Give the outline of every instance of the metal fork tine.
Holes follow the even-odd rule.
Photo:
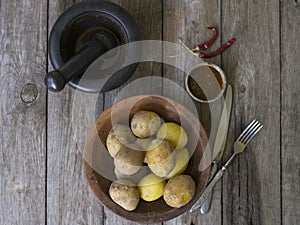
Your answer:
[[[243,138],[240,139],[240,142],[243,142],[243,144],[251,132],[257,128],[260,124],[257,120],[251,127],[244,135]]]
[[[252,127],[256,125],[257,121],[258,120],[253,120],[244,130],[240,136],[239,136],[238,140],[240,141],[244,139],[245,135],[247,135],[247,134],[252,128]]]
[[[247,141],[256,130],[257,129],[258,129],[261,124],[257,121],[258,122],[254,125],[256,126],[253,126],[251,130],[246,134],[244,138],[241,142],[246,143]]]
[[[260,124],[260,125],[257,129],[253,131],[251,135],[249,136],[247,140],[245,140],[245,145],[247,145],[258,132],[262,129],[263,125]]]
[[[256,121],[256,119],[254,119],[244,130],[238,138],[239,141],[241,138],[243,138],[244,135],[251,127]]]

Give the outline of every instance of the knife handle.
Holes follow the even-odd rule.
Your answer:
[[[209,195],[213,189],[213,188],[218,181],[220,180],[224,173],[226,169],[226,168],[224,165],[218,172],[215,176],[214,178],[209,184],[206,188],[204,192],[202,194],[198,201],[191,207],[190,212],[193,212],[203,205],[204,202],[208,199]]]
[[[207,213],[209,211],[211,203],[212,197],[212,192],[213,192],[212,190],[209,194],[208,198],[207,199],[203,204],[200,209],[200,212],[203,214]],[[213,163],[212,168],[210,174],[210,180],[208,181],[211,181],[216,173],[217,171],[217,163]]]
[[[205,214],[209,211],[211,203],[212,198],[212,194],[213,192],[212,190],[209,194],[207,199],[200,208],[200,210],[201,214]]]

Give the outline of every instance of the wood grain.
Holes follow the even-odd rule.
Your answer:
[[[282,224],[286,225],[291,224],[300,224],[300,182],[299,184],[300,176],[299,172],[300,170],[299,148],[300,144],[300,106],[299,108],[300,97],[299,92],[300,80],[299,76],[300,72],[300,68],[299,64],[300,56],[296,46],[300,45],[299,37],[300,33],[299,27],[300,21],[300,14],[299,1],[298,3],[291,1],[282,1],[281,26],[281,96],[281,134],[282,178]]]
[[[222,65],[234,88],[234,102],[231,132],[232,134],[227,141],[232,144],[241,131],[254,117],[263,123],[264,128],[247,147],[246,151],[235,159],[223,179],[223,224],[280,224],[281,219],[280,180],[280,48],[280,35],[279,2],[274,0],[267,3],[262,1],[222,1],[222,43],[234,36],[238,39],[236,46],[229,49],[222,54]],[[225,160],[229,156],[228,151]]]
[[[41,224],[45,223],[45,205],[46,201],[45,194],[46,131],[46,92],[42,84],[43,79],[41,75],[45,70],[46,66],[46,42],[47,2],[43,0],[30,0],[10,1],[2,0],[0,3],[1,16],[0,23],[0,91],[1,98],[0,105],[0,208],[0,224]],[[36,7],[30,7],[33,3]]]
[[[213,26],[220,27],[220,1],[180,1],[167,0],[163,2],[164,7],[163,28],[163,36],[165,41],[177,43],[179,37],[188,47],[193,48],[211,38],[212,33],[206,27]],[[221,224],[221,184],[219,183],[215,188],[211,209],[206,215],[201,215],[199,210],[191,214],[188,212],[179,217],[164,223],[168,225],[175,224]],[[215,133],[215,129],[211,131],[211,115],[210,110],[214,110],[217,115],[220,110],[220,101],[209,105],[205,104],[195,103],[199,113],[199,118],[207,131],[208,135],[211,133]],[[164,64],[163,67],[164,77],[174,81],[184,88],[185,73],[171,66]],[[219,47],[220,43],[220,38],[218,38],[214,45],[208,51],[213,51]],[[206,61],[220,65],[220,56]],[[211,135],[211,144],[213,144],[214,135]],[[179,56],[177,60],[181,60]],[[199,64],[201,61],[199,58]]]
[[[73,105],[75,94],[75,90],[67,86],[61,93],[48,93],[48,103],[47,144],[48,148],[47,163],[47,224],[101,224],[103,220],[103,208],[89,190],[85,176],[82,167],[82,157],[81,153],[85,142],[85,133],[91,118],[88,118],[89,113],[95,108],[91,107],[93,101],[88,96],[82,99],[81,104],[77,105]],[[57,0],[53,1],[49,1],[49,27],[51,28],[58,17],[67,8],[74,4],[74,1]],[[82,124],[81,130],[74,121],[73,117],[78,118],[78,123]],[[101,104],[97,107],[103,108]]]

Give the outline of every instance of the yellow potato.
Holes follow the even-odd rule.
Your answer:
[[[163,179],[159,177],[154,174],[150,174],[142,178],[138,184],[138,188],[140,196],[143,200],[148,201],[153,201],[159,198],[163,195],[165,184],[166,186],[166,181]]]
[[[175,151],[176,155],[176,163],[175,168],[164,178],[169,179],[173,177],[183,173],[187,167],[188,166],[189,158],[189,151],[185,148],[181,148],[183,149],[178,149]]]
[[[169,122],[162,124],[157,133],[157,138],[162,138],[167,140],[172,144],[175,149],[180,149],[184,147],[187,144],[188,140],[187,134],[183,128],[177,124],[172,122]]]
[[[129,211],[130,211],[134,210],[137,206],[139,202],[139,192],[137,188],[134,184],[134,183],[129,180],[125,179],[119,179],[121,180],[114,181],[111,185],[109,189],[109,194],[113,201],[125,209]]]
[[[140,138],[145,138],[150,137],[150,136],[155,134],[159,128],[161,123],[161,119],[156,113],[148,111],[137,111],[139,112],[135,113],[131,121],[131,129],[134,135]]]
[[[168,205],[172,207],[179,208],[185,205],[191,200],[195,193],[196,186],[194,180],[188,175],[179,175],[174,177],[169,180],[165,187],[163,196],[165,201]]]
[[[175,154],[173,154],[173,147],[167,140],[161,139],[156,139],[151,142],[148,150],[145,157],[149,167],[152,172],[156,175],[160,177],[164,177],[166,176],[174,169],[176,162]]]

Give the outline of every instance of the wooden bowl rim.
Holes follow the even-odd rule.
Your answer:
[[[190,209],[194,203],[196,203],[202,194],[208,182],[211,166],[210,166],[203,171],[201,171],[205,179],[204,184],[201,190],[195,193],[195,194],[191,201],[186,205],[180,208],[171,208],[169,211],[161,213],[147,213],[141,214],[134,211],[118,210],[119,206],[110,199],[110,197],[99,188],[96,190],[95,186],[98,186],[98,182],[93,175],[98,172],[96,172],[83,157],[83,164],[84,172],[88,182],[89,187],[94,195],[102,205],[111,211],[115,214],[127,220],[144,224],[155,223],[163,222],[174,218],[184,213]],[[103,114],[111,111],[113,105],[118,104],[126,100],[130,100],[130,98],[144,98],[148,97],[161,98],[168,101],[172,102],[186,110],[190,113],[195,116],[191,111],[181,104],[173,100],[163,96],[157,95],[137,95],[123,99],[117,102],[110,106],[101,113],[97,118],[95,124]],[[209,144],[207,134],[204,128],[199,119],[197,119],[199,123],[201,141],[199,140],[203,144],[204,148],[203,153]],[[85,144],[84,151],[87,151]],[[99,173],[98,175],[102,177]]]

